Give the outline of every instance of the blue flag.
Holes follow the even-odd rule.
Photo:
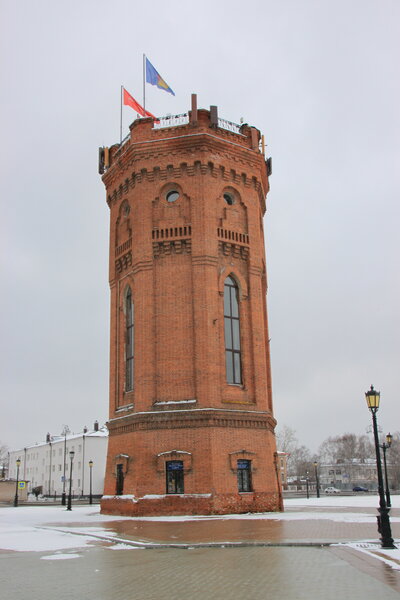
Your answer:
[[[146,57],[146,81],[152,85],[156,85],[159,88],[165,91],[170,93],[175,96],[174,92],[160,75],[154,67]]]

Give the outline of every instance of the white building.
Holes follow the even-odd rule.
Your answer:
[[[377,490],[378,484],[377,477],[376,458],[369,458],[364,460],[357,459],[343,460],[339,460],[334,463],[321,464],[319,467],[320,481],[321,487],[332,486],[344,491],[352,490],[354,486],[360,486],[364,487],[370,491]],[[389,481],[392,481],[392,466],[388,460],[387,464]]]
[[[41,488],[40,493],[46,496],[60,496],[64,491],[68,496],[70,480],[70,451],[74,452],[72,464],[72,493],[74,497],[88,496],[90,492],[90,468],[92,472],[92,494],[100,497],[103,493],[105,468],[107,451],[108,433],[106,426],[99,428],[97,420],[94,425],[94,429],[90,431],[85,427],[82,433],[74,434],[65,429],[63,435],[55,436],[47,434],[45,442],[38,443],[9,453],[9,478],[16,478],[17,472],[16,460],[20,458],[19,479],[27,482],[28,492],[32,492],[34,488]],[[92,467],[88,466],[90,461],[94,462]]]

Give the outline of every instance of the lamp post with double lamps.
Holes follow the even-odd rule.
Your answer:
[[[317,498],[320,498],[320,491],[319,478],[318,471],[317,466],[318,468],[318,463],[316,462],[313,463],[315,471],[316,487],[316,494]]]
[[[386,442],[382,443],[381,447],[383,451],[384,467],[385,484],[386,504],[389,509],[391,506],[391,500],[389,487],[387,467],[386,456],[386,450],[390,448],[392,443],[393,436],[389,432],[386,436]]]
[[[16,461],[17,470],[16,479],[16,487],[14,501],[14,507],[17,507],[18,505],[18,497],[19,477],[19,471],[21,463],[21,460],[18,458]]]
[[[93,461],[91,460],[89,461],[90,477],[90,487],[89,500],[89,504],[91,504],[93,503],[92,492],[92,475]]]
[[[72,476],[73,464],[74,454],[75,454],[73,450],[72,449],[69,453],[70,457],[70,473],[69,490],[67,508],[68,511],[71,511],[72,483]]]
[[[386,504],[383,483],[382,470],[378,432],[377,419],[376,414],[379,408],[380,400],[380,392],[374,390],[372,384],[370,390],[365,393],[367,405],[372,415],[375,446],[378,481],[379,505],[379,516],[377,517],[378,523],[378,530],[381,535],[381,548],[396,548],[393,542],[390,523],[389,510]]]

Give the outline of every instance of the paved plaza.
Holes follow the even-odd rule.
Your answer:
[[[341,598],[385,600],[398,599],[400,592],[400,568],[399,551],[393,551],[386,563],[378,542],[374,507],[287,506],[285,513],[277,515],[247,515],[209,518],[131,519],[99,516],[98,507],[74,507],[70,513],[60,506],[38,507],[0,507],[0,588],[4,598],[15,600],[57,599],[136,600],[214,599],[235,600],[244,597],[248,600],[335,599]],[[400,508],[392,510],[392,535],[400,542]]]
[[[389,567],[382,569],[383,580],[358,569],[343,557],[326,548],[265,547],[247,548],[201,548],[190,550],[166,549],[140,550],[112,550],[104,548],[87,549],[71,555],[76,557],[69,560],[45,560],[46,555],[33,553],[0,554],[3,597],[18,600],[56,598],[60,600],[68,599],[107,600],[118,598],[123,600],[202,599],[235,600],[241,598],[252,600],[270,599],[279,600],[322,598],[326,600],[349,599],[399,599],[399,593],[391,585]]]

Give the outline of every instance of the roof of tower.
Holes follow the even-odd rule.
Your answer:
[[[239,125],[219,117],[217,106],[210,106],[210,110],[197,108],[196,94],[192,94],[192,109],[181,115],[168,115],[155,120],[150,117],[136,119],[130,126],[130,134],[120,142],[109,148],[99,148],[99,171],[107,188],[109,203],[118,191],[124,181],[129,181],[132,177],[136,180],[150,175],[149,170],[149,159],[156,156],[160,162],[160,166],[150,165],[151,170],[156,169],[160,170],[170,167],[178,168],[181,163],[186,164],[188,154],[192,157],[198,150],[200,158],[205,157],[204,148],[223,165],[224,159],[228,154],[232,156],[237,166],[237,177],[244,177],[250,180],[256,178],[255,185],[259,187],[260,199],[265,212],[265,197],[269,190],[268,177],[271,173],[271,158],[265,159],[265,149],[264,138],[258,129],[245,123]],[[174,155],[175,165],[168,163]],[[177,158],[180,162],[176,163]]]

